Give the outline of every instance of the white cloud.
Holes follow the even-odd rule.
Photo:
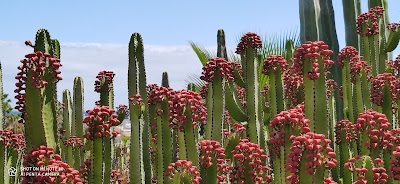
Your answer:
[[[98,72],[104,70],[110,70],[117,74],[114,81],[115,91],[115,105],[123,104],[127,104],[128,93],[127,88],[128,54],[128,44],[89,43],[61,43],[61,63],[64,65],[60,68],[63,79],[58,84],[58,99],[62,101],[62,90],[69,89],[72,93],[73,81],[76,76],[82,77],[84,82],[85,109],[93,108],[94,102],[98,100],[99,95],[93,91],[95,78]],[[169,76],[170,86],[175,89],[180,89],[185,88],[184,81],[190,73],[201,73],[202,66],[197,57],[189,45],[183,46],[144,45],[145,49],[145,58],[147,79],[147,83],[161,83],[162,72],[167,71]],[[9,41],[0,41],[0,60],[2,64],[3,72],[3,84],[4,92],[9,94],[13,99],[16,80],[14,78],[18,71],[17,67],[20,63],[20,59],[23,59],[25,54],[32,52],[32,48],[25,46],[23,42]],[[210,49],[215,49],[215,47],[210,47]],[[12,99],[14,104],[16,100]]]

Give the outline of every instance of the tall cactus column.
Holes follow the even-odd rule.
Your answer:
[[[236,49],[236,53],[240,54],[242,63],[244,80],[245,86],[245,91],[246,105],[247,115],[249,116],[248,125],[249,136],[252,143],[260,143],[261,148],[265,146],[265,140],[261,138],[265,132],[260,129],[261,124],[263,124],[263,119],[262,108],[261,103],[262,103],[260,91],[259,76],[259,64],[257,60],[257,49],[261,47],[262,43],[260,38],[257,34],[253,33],[247,33],[242,36],[241,40]]]
[[[84,92],[83,79],[80,77],[75,77],[74,81],[73,92],[73,118],[71,127],[72,135],[74,135],[82,140],[83,140],[83,121],[84,113],[83,115],[84,99]],[[79,169],[79,168],[84,162],[84,150],[80,148],[79,153],[79,158],[75,157],[74,160],[75,160],[74,167],[75,169]],[[76,161],[79,160],[79,163]],[[74,154],[77,155],[77,153]]]
[[[325,74],[327,70],[333,63],[329,56],[333,53],[323,41],[319,41],[317,42],[307,42],[300,47],[296,49],[294,65],[296,67],[296,71],[303,75],[304,80],[305,106],[305,110],[306,118],[310,119],[309,127],[314,131],[318,133],[326,133],[328,130],[326,121],[328,121],[327,114],[327,105],[326,88],[325,83],[326,79]]]
[[[59,58],[59,53],[53,48],[57,48],[58,42],[50,39],[50,36],[47,30],[42,29],[37,32],[35,45],[33,46],[31,42],[27,40],[26,44],[33,47],[35,52],[25,55],[26,59],[21,60],[22,65],[18,67],[20,71],[16,77],[18,81],[16,84],[17,88],[14,92],[18,93],[15,98],[18,100],[16,108],[22,113],[21,117],[25,123],[27,146],[28,150],[41,145],[46,145],[53,148],[57,151],[56,127],[56,109],[55,105],[56,95],[56,84],[61,78],[58,74],[62,73],[57,69],[61,66]]]

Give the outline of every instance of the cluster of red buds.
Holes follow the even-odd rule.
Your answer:
[[[229,63],[233,66],[232,67],[235,71],[236,72],[240,75],[239,76],[243,78],[243,71],[242,66],[238,61],[234,61]]]
[[[367,134],[370,140],[366,142],[363,143],[363,145],[369,148],[371,149],[369,150],[376,149],[385,149],[393,147],[392,138],[391,132],[387,130],[391,125],[391,124],[386,117],[385,114],[374,111],[373,111],[369,109],[369,110],[359,114],[359,119],[358,117],[357,122],[355,125],[356,130],[360,135]]]
[[[347,46],[345,47],[338,53],[337,60],[340,67],[343,67],[344,65],[343,61],[344,62],[350,62],[351,59],[358,54],[358,53],[357,49],[351,46]]]
[[[382,73],[384,74],[379,74],[373,79],[371,84],[370,99],[371,102],[379,106],[381,106],[383,103],[384,90],[383,89],[386,84],[393,92],[392,86],[393,87],[395,87],[390,84],[397,78],[390,73]]]
[[[387,29],[388,29],[393,32],[395,32],[399,30],[400,26],[400,24],[398,23],[390,23],[387,25]]]
[[[340,144],[343,140],[341,138],[341,134],[343,133],[345,137],[345,140],[349,143],[353,141],[357,140],[357,136],[356,129],[354,124],[348,120],[342,120],[338,122],[337,122],[335,126],[335,138],[336,138],[335,142],[336,144]]]
[[[288,65],[289,66],[287,62],[282,56],[278,55],[272,55],[265,59],[263,66],[263,70],[262,73],[266,75],[269,75],[270,70],[276,71],[278,68],[279,66],[282,73],[283,72],[287,69]]]
[[[243,107],[245,107],[247,103],[245,99],[245,88],[239,87],[241,86],[236,85],[234,88],[237,94],[237,96],[239,100]]]
[[[250,178],[254,181],[259,183],[266,182],[272,182],[272,178],[269,174],[270,167],[264,166],[262,165],[266,162],[267,155],[263,154],[264,150],[260,148],[259,144],[252,143],[247,139],[241,139],[238,144],[232,152],[233,157],[232,161],[236,164],[227,168],[230,172],[229,177],[231,183],[235,183],[244,184],[245,182],[245,172],[247,167],[249,169],[248,172]]]
[[[228,165],[225,159],[225,150],[218,141],[210,140],[203,140],[199,142],[200,159],[201,165],[201,166],[207,168],[215,164],[211,161],[215,160],[216,161],[217,171],[217,176],[218,184],[225,184],[227,169]]]
[[[230,115],[228,110],[226,110],[225,113],[225,121],[228,126],[230,126],[232,123]]]
[[[332,141],[329,139],[325,139],[325,134],[319,134],[312,132],[307,132],[307,133],[296,137],[295,135],[290,136],[290,139],[293,143],[290,149],[291,153],[288,154],[289,159],[287,161],[288,165],[286,169],[293,174],[285,178],[292,183],[299,183],[299,173],[300,167],[304,153],[306,158],[305,162],[306,170],[305,172],[310,175],[314,175],[317,168],[322,166],[326,169],[330,169],[336,166],[337,160],[334,158],[336,155],[333,149],[329,145]]]
[[[31,81],[30,85],[33,85],[35,88],[40,89],[42,88],[50,82],[55,83],[62,79],[58,74],[60,74],[59,68],[61,65],[59,59],[51,57],[51,54],[45,53],[39,51],[25,55],[26,59],[21,60],[22,65],[18,66],[18,70],[20,70],[15,78],[19,81],[15,84],[17,88],[13,91],[18,94],[14,97],[17,99],[15,110],[16,109],[22,113],[21,118],[18,122],[22,123],[25,115],[25,93],[22,91],[26,91],[27,84],[28,80]],[[52,81],[45,81],[43,77],[46,70],[50,73],[53,73]],[[48,67],[46,61],[46,60],[50,61]],[[29,74],[29,80],[27,78]]]
[[[42,168],[39,170],[25,171],[26,172],[31,172],[22,175],[23,179],[22,182],[23,184],[34,183],[61,183],[65,184],[68,183],[79,184],[83,184],[79,175],[79,171],[72,168],[66,163],[61,161],[61,156],[57,154],[54,154],[54,149],[50,147],[42,146],[32,149],[28,154],[24,156],[24,160],[23,165],[25,167],[38,167]],[[50,172],[58,172],[54,174],[45,174]],[[52,168],[51,171],[48,170],[48,168]]]
[[[286,111],[282,111],[274,116],[274,119],[270,123],[270,127],[273,128],[276,132],[270,132],[270,138],[269,142],[271,145],[270,149],[270,153],[274,156],[280,156],[280,147],[285,144],[285,128],[289,128],[292,134],[303,134],[311,131],[308,125],[310,120],[305,118],[304,109],[304,103],[298,105],[294,108]]]
[[[289,100],[289,107],[293,108],[294,107],[298,104],[298,98],[299,98],[298,94],[303,87],[304,86],[303,81],[303,75],[297,72],[294,66],[290,66],[288,70],[286,70],[282,78],[283,79],[284,89],[285,98]]]
[[[84,163],[80,166],[80,170],[79,172],[80,176],[84,181],[85,183],[89,180],[90,174],[92,163],[91,159],[89,158],[84,161]]]
[[[232,129],[228,130],[229,129],[223,129],[223,133],[227,140],[230,140],[232,137],[239,136],[239,138],[246,129],[243,125],[238,123],[234,123]]]
[[[221,77],[231,81],[235,80],[234,70],[231,63],[227,62],[224,58],[220,58],[216,57],[207,62],[205,66],[203,68],[202,77],[201,75],[200,79],[207,82],[212,82],[214,77],[214,74],[217,74],[221,76]]]
[[[377,158],[373,161],[373,164],[369,156],[357,156],[352,158],[351,158],[344,164],[344,168],[348,169],[356,175],[357,179],[357,181],[352,182],[355,184],[364,184],[369,182],[371,182],[366,180],[365,176],[367,172],[371,172],[373,173],[373,179],[372,183],[386,183],[389,176],[390,175],[386,174],[386,170],[383,166],[382,168],[383,163],[383,159]],[[363,166],[362,162],[366,162],[364,161],[370,161],[373,166],[370,171],[366,168],[364,167],[360,167],[358,166]]]
[[[356,21],[356,29],[358,34],[363,36],[363,35],[367,36],[379,34],[379,20],[382,16],[384,11],[384,8],[378,6],[374,8],[371,8],[368,12],[360,14],[357,18]]]
[[[192,166],[192,162],[191,161],[183,160],[177,160],[176,162],[172,163],[169,164],[168,168],[169,172],[165,173],[165,176],[167,176],[172,180],[174,176],[174,174],[178,172],[181,173],[186,173],[190,178],[192,182],[196,184],[198,183],[203,179],[199,176],[200,174],[198,171],[198,170],[197,166]]]
[[[125,115],[125,117],[129,116],[129,109],[127,105],[120,104],[117,108],[116,106],[117,113],[116,111],[117,115]],[[120,123],[122,123],[121,121]]]
[[[174,89],[164,87],[162,86],[158,86],[149,91],[148,98],[148,102],[149,106],[151,104],[161,103],[166,96],[168,98],[173,90]]]
[[[110,175],[111,180],[110,178],[110,183],[113,184],[122,183],[124,181],[124,177],[122,177],[121,173],[117,172],[117,170],[113,169],[111,172],[111,177]]]
[[[391,72],[397,76],[399,76],[399,73],[398,73],[400,70],[400,53],[396,58],[395,60],[390,60],[386,61],[386,63],[389,68]]]
[[[85,117],[83,121],[88,127],[88,134],[84,134],[84,138],[91,139],[95,136],[98,137],[102,137],[111,136],[112,138],[117,136],[120,133],[117,131],[113,131],[115,132],[110,133],[110,127],[112,126],[116,126],[120,124],[120,121],[117,119],[118,115],[114,113],[116,111],[113,109],[111,109],[107,106],[103,106],[99,107],[95,107],[94,109],[85,111],[87,112],[89,116]]]
[[[373,75],[370,75],[371,70],[371,66],[368,65],[366,61],[363,61],[363,57],[361,56],[355,55],[350,61],[350,75],[351,73],[350,81],[353,83],[355,83],[355,80],[356,76],[361,74],[361,71],[365,71],[365,73],[368,81],[369,80],[373,79]]]
[[[113,79],[115,75],[112,71],[100,71],[96,77],[98,79],[95,82],[95,92],[100,93],[103,85],[106,85],[107,92],[111,91],[112,87],[113,89],[112,82],[113,84]]]
[[[14,149],[18,152],[22,152],[22,151],[26,150],[26,145],[25,138],[23,134],[15,134],[11,131],[7,130],[0,130],[0,144],[4,145],[6,148],[10,148]]]
[[[185,123],[189,122],[188,119],[189,118],[190,122],[193,127],[197,127],[206,121],[207,111],[205,104],[201,99],[202,99],[198,93],[188,90],[182,89],[184,90],[175,91],[171,92],[168,103],[169,105],[169,117],[170,115],[169,123],[170,121],[169,127],[178,129],[183,131]],[[190,111],[190,117],[187,117],[185,114],[186,109]]]
[[[318,60],[322,59],[324,64],[323,69],[325,69],[321,72],[324,72],[330,68],[334,63],[329,56],[334,52],[331,50],[329,50],[329,46],[324,43],[325,42],[321,41],[312,42],[309,41],[304,44],[296,49],[296,51],[294,55],[295,59],[294,60],[294,69],[298,74],[302,75],[305,62],[311,62],[313,68],[309,71],[304,72],[308,72],[306,76],[311,80],[315,80],[320,76]]]
[[[328,79],[328,81],[327,79],[325,83],[326,87],[326,91],[327,97],[331,97],[332,95],[332,91],[337,90],[338,90],[338,86],[336,82],[332,79]]]
[[[81,139],[76,137],[77,136],[70,136],[68,139],[64,140],[64,145],[67,146],[71,146],[76,147],[74,146],[81,147],[82,149],[83,145],[82,141]]]
[[[204,99],[206,99],[208,91],[208,83],[206,83],[201,87],[200,92],[200,96]]]
[[[262,42],[260,36],[259,36],[255,33],[248,32],[242,36],[240,41],[236,49],[235,53],[239,54],[247,48],[245,47],[249,44],[254,48],[261,48],[262,46]]]
[[[390,161],[390,166],[389,170],[392,172],[388,175],[396,180],[400,180],[400,146],[398,146],[393,150],[392,154],[394,157],[394,159]]]

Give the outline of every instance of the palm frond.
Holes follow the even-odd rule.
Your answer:
[[[196,54],[203,65],[203,66],[209,61],[210,61],[213,57],[210,51],[209,51],[203,47],[202,46],[198,46],[198,45],[192,42],[189,42],[192,48]]]
[[[196,92],[200,92],[198,91],[200,90],[202,86],[206,84],[206,82],[200,79],[200,75],[198,74],[193,73],[188,75],[187,79],[185,79],[185,86],[187,86],[191,83],[195,85]]]

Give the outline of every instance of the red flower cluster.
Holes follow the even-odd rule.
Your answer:
[[[183,131],[185,122],[190,118],[190,121],[193,127],[197,127],[202,123],[206,121],[207,111],[205,104],[201,99],[202,99],[198,93],[188,90],[182,89],[184,90],[175,91],[171,92],[168,103],[169,105],[169,114],[170,118],[169,121],[170,123],[169,127],[173,128],[174,127],[179,129]],[[190,110],[191,117],[187,117],[185,114],[185,110]]]
[[[389,86],[391,90],[392,91],[393,91],[392,87],[394,87],[392,84],[391,86],[392,82],[397,78],[390,73],[382,73],[384,74],[379,74],[373,79],[371,84],[370,99],[371,102],[379,106],[381,106],[383,103],[383,99],[384,93],[383,89],[385,85]]]
[[[356,175],[358,180],[353,182],[355,184],[364,184],[368,182],[370,182],[365,179],[365,175],[368,171],[369,172],[367,168],[363,167],[356,167],[359,166],[363,166],[363,164],[362,164],[368,156],[358,156],[351,158],[344,164],[344,168],[348,169]],[[372,170],[371,168],[373,175],[373,183],[386,183],[389,176],[389,175],[386,174],[386,169],[382,167],[383,163],[383,160],[377,157],[374,161],[375,164],[371,163],[373,164]]]
[[[326,89],[326,93],[328,98],[329,97],[332,95],[332,91],[337,90],[338,90],[338,86],[336,82],[332,79],[329,79],[325,81]]]
[[[16,102],[17,106],[14,108],[21,112],[21,118],[18,122],[22,123],[25,115],[25,95],[24,91],[26,90],[27,80],[28,76],[31,81],[31,83],[35,88],[40,89],[42,88],[50,82],[55,83],[62,79],[58,74],[60,74],[59,68],[61,65],[59,59],[51,57],[49,53],[36,52],[25,55],[26,59],[21,60],[22,65],[18,66],[18,70],[20,70],[15,78],[19,81],[15,84],[17,88],[13,91],[18,94],[14,97],[19,101]],[[51,81],[44,81],[44,75],[46,71],[53,74]],[[48,67],[46,61],[47,59],[49,62]]]
[[[368,12],[360,14],[357,18],[356,21],[356,25],[357,33],[360,35],[365,35],[367,36],[379,34],[379,20],[382,16],[384,11],[384,8],[378,6],[374,8],[371,8]]]
[[[272,177],[267,173],[270,169],[266,166],[262,166],[268,156],[264,154],[264,150],[260,148],[259,144],[252,143],[247,139],[241,139],[238,144],[232,152],[233,156],[233,161],[235,165],[227,168],[230,170],[229,178],[231,183],[245,184],[245,167],[250,169],[248,172],[250,178],[256,182],[268,182],[266,183],[272,182]]]
[[[110,183],[115,184],[120,183],[124,181],[124,179],[121,174],[122,173],[116,172],[118,171],[113,169],[111,172],[111,176]]]
[[[148,98],[148,102],[149,106],[151,104],[161,103],[164,98],[166,97],[168,98],[173,90],[171,88],[167,88],[162,86],[157,86],[153,88],[149,91]]]
[[[215,72],[216,73],[220,75],[221,77],[226,79],[232,81],[235,79],[234,70],[231,63],[227,62],[224,58],[220,58],[216,57],[207,62],[206,64],[203,68],[202,77],[201,75],[200,79],[207,82],[212,82],[214,77]]]
[[[201,87],[200,92],[200,96],[204,99],[206,99],[208,91],[208,83],[206,83]]]
[[[337,60],[340,67],[343,67],[343,65],[345,61],[350,62],[351,59],[358,54],[358,53],[357,49],[351,46],[347,46],[343,48],[339,53],[337,57]]]
[[[394,159],[390,161],[390,166],[389,170],[392,172],[388,175],[396,180],[400,180],[400,146],[398,146],[393,150],[392,154],[394,157]]]
[[[341,137],[341,133],[343,132],[345,136],[346,141],[349,142],[355,141],[357,139],[357,135],[356,131],[355,126],[353,123],[348,120],[342,120],[338,122],[337,122],[335,126],[335,138],[336,138],[335,142],[336,144],[340,144],[342,140]]]
[[[237,94],[237,96],[243,107],[245,107],[247,103],[245,99],[245,88],[239,87],[241,86],[236,85],[234,88]]]
[[[359,114],[359,117],[355,126],[357,133],[361,135],[363,134],[367,134],[370,139],[370,141],[368,142],[364,142],[363,145],[371,149],[384,149],[393,147],[393,143],[391,143],[392,137],[391,133],[387,130],[391,125],[391,124],[386,117],[385,114],[374,111],[373,111],[369,109],[369,110]]]
[[[285,178],[292,183],[299,183],[299,171],[302,160],[301,159],[304,154],[306,154],[305,166],[307,167],[306,172],[308,174],[313,175],[317,169],[317,168],[322,166],[328,169],[335,167],[337,162],[334,158],[336,155],[333,149],[329,145],[332,141],[329,139],[325,139],[325,134],[319,134],[312,132],[307,132],[307,133],[296,137],[292,135],[290,139],[293,143],[290,149],[289,158],[287,161],[288,165],[286,169],[293,174]]]
[[[118,115],[114,114],[115,110],[111,109],[107,106],[102,106],[100,107],[96,107],[92,110],[87,110],[88,116],[83,121],[83,123],[87,124],[89,133],[84,135],[84,138],[91,139],[94,137],[92,136],[100,137],[111,136],[110,129],[111,126],[115,126],[120,124],[120,121],[117,119]],[[113,133],[112,131],[112,137],[116,137],[119,133],[118,131],[114,131]]]
[[[303,86],[303,75],[298,73],[295,68],[296,67],[292,66],[287,70],[286,70],[283,76],[284,90],[285,98],[289,100],[290,104],[288,106],[292,108],[296,106],[298,101],[298,94],[301,88],[302,90]]]
[[[207,168],[213,165],[213,159],[214,161],[215,159],[218,172],[217,175],[218,184],[226,184],[225,179],[226,181],[226,176],[228,164],[226,163],[225,156],[225,149],[221,147],[221,145],[218,141],[210,140],[203,140],[199,142],[199,148],[200,154],[201,166]]]
[[[305,71],[303,72],[307,72],[307,77],[312,80],[315,80],[320,76],[318,60],[322,59],[324,64],[323,68],[325,70],[320,72],[324,72],[330,68],[334,63],[329,57],[333,52],[334,51],[328,49],[330,48],[323,41],[319,41],[313,42],[308,41],[300,47],[296,48],[296,50],[294,56],[295,57],[294,62],[294,68],[295,72],[301,75],[302,75],[303,71],[304,62],[311,62],[312,64],[312,69],[309,71]]]
[[[283,72],[284,72],[288,66],[288,64],[287,62],[282,56],[278,55],[272,55],[265,59],[263,66],[263,70],[262,73],[266,75],[269,75],[270,70],[276,71],[279,66],[282,73]]]
[[[248,44],[249,44],[254,48],[261,48],[262,46],[262,42],[260,36],[259,36],[255,33],[248,32],[242,36],[240,41],[236,49],[235,53],[239,54],[243,51],[244,51],[247,45]]]
[[[26,150],[26,145],[25,138],[23,134],[15,134],[11,131],[5,130],[0,130],[0,144],[4,145],[6,148],[10,148],[14,149],[18,152],[22,152],[22,151]]]
[[[387,25],[387,29],[388,29],[393,32],[399,31],[397,30],[400,28],[400,24],[398,23],[390,23]]]
[[[129,116],[129,109],[127,105],[120,104],[117,108],[116,106],[117,112],[115,112],[119,115],[121,114],[125,114],[125,116]],[[120,123],[122,123],[121,121]]]
[[[106,85],[108,93],[113,87],[112,85],[113,79],[115,75],[112,71],[100,71],[96,77],[98,79],[95,82],[95,92],[100,93],[102,85]]]
[[[83,146],[83,144],[80,138],[78,138],[75,136],[71,136],[66,140],[64,140],[64,145],[69,146],[73,146],[73,147],[77,146],[82,148]]]
[[[28,174],[24,174],[22,182],[23,184],[34,183],[56,183],[56,181],[62,184],[70,183],[77,184],[83,184],[79,175],[79,171],[72,168],[66,163],[61,161],[61,156],[57,154],[54,154],[54,149],[50,147],[42,146],[32,149],[28,154],[24,156],[24,160],[23,165],[25,167],[40,167],[44,168],[45,167],[49,168],[49,167],[53,168],[52,172],[53,171],[58,173],[53,175],[51,174],[45,174],[46,172],[50,172],[45,169],[37,171],[25,171],[27,172],[32,172]],[[32,174],[35,176],[28,176]]]
[[[373,78],[372,74],[371,76],[370,74],[371,70],[371,66],[368,65],[366,61],[363,61],[363,57],[361,56],[355,55],[350,61],[350,75],[351,73],[350,81],[353,83],[357,82],[355,80],[356,75],[360,75],[361,73],[361,71],[365,71],[366,73],[367,80],[369,80]]]
[[[231,67],[236,71],[234,72],[238,72],[240,77],[244,78],[243,77],[243,70],[241,64],[237,61],[233,61],[235,62],[231,62],[229,63],[233,66]]]
[[[170,163],[168,167],[169,172],[165,173],[165,176],[169,176],[172,181],[175,172],[183,173],[186,173],[191,179],[193,183],[199,183],[200,179],[201,181],[202,179],[199,175],[201,174],[198,172],[198,168],[196,166],[192,166],[192,162],[191,161],[183,160],[178,160],[174,163]]]
[[[387,66],[389,66],[390,71],[395,75],[398,77],[399,76],[400,66],[400,54],[395,58],[397,59],[393,60],[386,61]]]
[[[231,130],[225,129],[223,129],[223,133],[227,140],[229,140],[234,136],[241,136],[242,134],[246,129],[243,125],[238,123],[234,123],[232,128]]]
[[[275,115],[274,119],[270,123],[270,127],[274,129],[277,132],[270,132],[270,138],[269,143],[271,144],[270,151],[273,156],[280,156],[280,148],[285,142],[285,137],[284,139],[285,133],[285,127],[289,127],[291,131],[291,135],[296,134],[301,134],[305,133],[310,132],[310,128],[308,126],[310,120],[305,118],[304,109],[304,102],[292,109],[285,111],[280,112],[280,113]]]
[[[90,175],[91,165],[92,163],[90,158],[89,158],[84,161],[84,163],[80,166],[80,170],[79,172],[80,176],[84,181],[86,184],[89,179]]]

